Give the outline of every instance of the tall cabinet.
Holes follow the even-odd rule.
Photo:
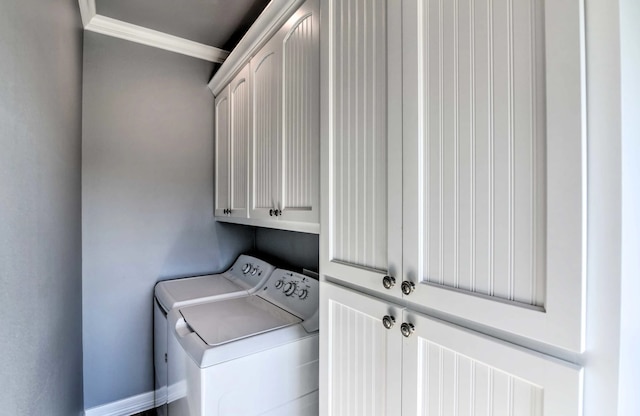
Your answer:
[[[516,340],[532,348],[580,353],[584,350],[586,206],[584,59],[583,11],[580,0],[461,1],[421,0],[375,2],[324,0],[322,4],[322,178],[323,209],[321,243],[322,304],[321,373],[322,414],[580,414],[582,368],[503,342]],[[392,392],[400,387],[401,395],[381,395],[381,402],[371,401],[368,395],[375,391]]]

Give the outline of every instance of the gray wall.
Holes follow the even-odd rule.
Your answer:
[[[45,2],[0,1],[0,318],[2,322],[0,341],[0,415],[78,415],[82,410],[81,270],[80,182],[82,35],[77,0],[53,0]]]
[[[317,235],[279,230],[263,228],[255,228],[255,249],[261,253],[264,253],[271,257],[278,262],[282,262],[284,266],[296,268],[304,268],[318,272],[319,254],[319,236]]]
[[[240,252],[253,247],[253,230],[247,227],[219,224],[213,221],[213,97],[207,86],[213,64],[200,60],[86,31],[84,45],[83,129],[82,168],[84,397],[86,409],[153,390],[152,301],[154,283],[160,279],[225,270]]]

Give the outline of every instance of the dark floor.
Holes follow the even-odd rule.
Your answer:
[[[156,411],[155,409],[151,409],[151,410],[144,411],[140,413],[138,413],[131,416],[156,416]]]

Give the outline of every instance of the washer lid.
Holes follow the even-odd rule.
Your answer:
[[[209,275],[196,277],[163,281],[158,283],[155,290],[155,294],[159,302],[167,311],[173,308],[193,303],[215,298],[224,298],[224,295],[239,294],[238,292],[246,294],[247,292],[243,287],[236,283],[229,280],[222,275]]]
[[[232,299],[217,302],[184,307],[180,311],[186,322],[191,328],[206,343],[211,346],[215,346],[296,324],[302,322],[299,318],[257,296],[248,296],[248,297]]]

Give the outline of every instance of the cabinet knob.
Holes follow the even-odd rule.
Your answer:
[[[385,315],[382,319],[383,326],[387,329],[391,329],[394,325],[395,323],[395,319],[393,316]]]
[[[402,335],[406,337],[410,337],[413,333],[415,330],[415,328],[413,324],[404,322],[406,323],[402,323],[401,327],[401,331]]]
[[[413,282],[407,281],[403,281],[401,287],[402,292],[404,295],[408,295],[412,293],[415,289],[415,285]]]
[[[386,289],[390,289],[391,288],[395,285],[396,281],[394,277],[390,276],[384,276],[382,280],[383,287]]]

